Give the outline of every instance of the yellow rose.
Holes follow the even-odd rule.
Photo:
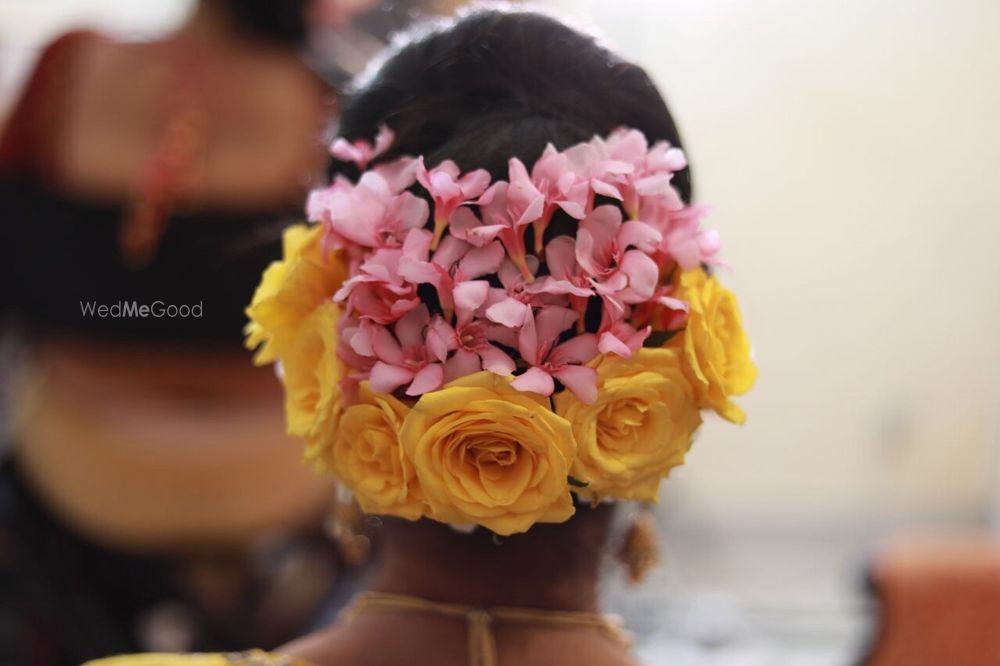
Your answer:
[[[422,517],[424,510],[412,464],[404,454],[398,432],[410,409],[390,394],[372,393],[366,381],[359,386],[357,401],[343,411],[336,426],[326,429],[329,444],[325,451],[326,463],[340,481],[353,492],[362,510],[367,513],[399,516],[411,520]]]
[[[340,380],[343,374],[341,364],[336,354],[337,337],[336,328],[339,317],[339,309],[333,302],[329,301],[322,304],[305,317],[295,338],[290,341],[281,358],[281,380],[284,386],[287,427],[289,434],[309,437],[325,429],[330,419],[335,419],[340,408]]]
[[[431,518],[453,524],[479,524],[502,536],[522,532],[539,522],[564,522],[575,512],[567,480],[576,447],[570,423],[550,410],[548,398],[510,388],[510,379],[484,371],[453,381],[440,390],[423,394],[405,419],[400,435],[406,455],[412,460]]]
[[[744,330],[738,304],[734,294],[726,289],[713,277],[708,277],[701,268],[683,272],[679,279],[679,297],[689,302],[690,310],[685,329],[669,340],[667,346],[683,350],[687,370],[701,405],[711,408],[724,418],[734,423],[742,424],[746,417],[744,412],[730,400],[730,396],[743,394],[751,388],[757,376],[757,370],[750,357],[750,343]]]
[[[250,320],[245,329],[247,349],[259,348],[254,359],[255,364],[262,365],[276,360],[293,341],[304,318],[321,303],[330,299],[345,279],[346,269],[341,258],[337,253],[324,258],[322,250],[323,228],[319,225],[298,224],[286,229],[283,236],[283,260],[271,263],[264,272],[246,313]]]
[[[599,499],[606,497],[656,502],[661,479],[674,467],[683,464],[693,433],[702,422],[693,389],[682,369],[683,361],[675,350],[642,348],[628,360],[609,353],[590,362],[598,374],[598,398],[593,404],[583,404],[567,390],[557,394],[554,399],[556,411],[572,424],[578,446],[572,476],[588,485],[575,489],[578,494]]]

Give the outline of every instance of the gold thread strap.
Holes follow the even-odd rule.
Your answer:
[[[492,626],[496,622],[502,622],[543,625],[567,628],[594,628],[625,647],[631,646],[631,638],[619,617],[579,611],[564,611],[508,607],[481,608],[463,604],[434,602],[416,596],[379,592],[364,592],[357,596],[349,608],[347,618],[365,610],[381,610],[426,613],[440,616],[466,619],[468,629],[469,666],[497,666],[496,644]]]

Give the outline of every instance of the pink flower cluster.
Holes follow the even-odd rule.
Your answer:
[[[518,158],[510,158],[508,180],[493,182],[484,169],[463,174],[450,159],[428,169],[422,157],[402,157],[367,169],[368,163],[390,148],[394,135],[384,126],[374,142],[337,140],[330,151],[338,158],[356,162],[363,172],[357,183],[339,176],[330,186],[312,192],[307,203],[308,218],[324,225],[326,249],[340,251],[348,263],[348,278],[333,298],[344,308],[338,327],[338,353],[353,381],[369,380],[373,391],[418,396],[457,378],[483,370],[514,377],[513,387],[550,396],[558,381],[585,403],[596,399],[596,372],[586,364],[602,353],[630,357],[650,335],[651,326],[635,327],[633,313],[658,308],[674,326],[681,324],[688,305],[674,297],[665,277],[676,265],[685,270],[713,260],[720,246],[716,232],[700,228],[703,208],[685,205],[670,180],[686,163],[681,151],[662,141],[650,147],[642,132],[625,128],[559,152],[550,144],[530,170]],[[560,235],[543,242],[554,215],[559,211],[578,221],[575,236]],[[600,305],[599,329],[586,331],[584,316]],[[428,308],[428,290],[433,290],[439,307]],[[526,231],[534,228],[534,247],[526,246]],[[418,184],[427,197],[412,193]]]

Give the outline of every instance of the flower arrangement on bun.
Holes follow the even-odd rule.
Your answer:
[[[285,389],[289,432],[307,439],[307,457],[352,491],[365,512],[483,527],[503,536],[525,531],[538,522],[564,522],[575,512],[571,493],[596,501],[615,499],[655,501],[661,479],[683,460],[706,408],[737,424],[746,418],[731,398],[750,389],[756,375],[735,297],[709,272],[719,250],[718,234],[701,226],[704,208],[684,204],[670,179],[687,164],[681,151],[662,141],[650,146],[641,131],[625,128],[560,151],[549,145],[531,167],[511,158],[507,180],[492,181],[485,169],[465,173],[451,160],[428,167],[421,156],[379,161],[394,139],[384,126],[373,142],[336,140],[331,150],[339,159],[356,162],[361,174],[355,182],[338,175],[329,186],[312,192],[306,205],[309,223],[286,230],[284,259],[267,269],[249,307],[248,346],[257,349],[257,363],[277,362]]]

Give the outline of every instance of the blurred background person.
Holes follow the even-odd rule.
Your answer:
[[[0,299],[4,321],[5,439],[0,477],[0,664],[71,664],[90,657],[139,649],[220,650],[281,643],[321,613],[337,572],[337,554],[321,530],[334,489],[301,465],[299,451],[286,441],[278,384],[270,371],[252,368],[240,342],[244,308],[263,268],[280,252],[280,229],[301,214],[302,197],[327,159],[323,131],[335,108],[334,87],[301,57],[311,28],[334,35],[350,31],[350,20],[376,3],[321,0],[198,0],[181,27],[155,40],[119,40],[97,30],[72,30],[45,47],[7,116],[0,147],[0,277],[11,286]],[[127,310],[133,303],[150,308],[146,316]],[[107,317],[86,308],[111,307]]]

